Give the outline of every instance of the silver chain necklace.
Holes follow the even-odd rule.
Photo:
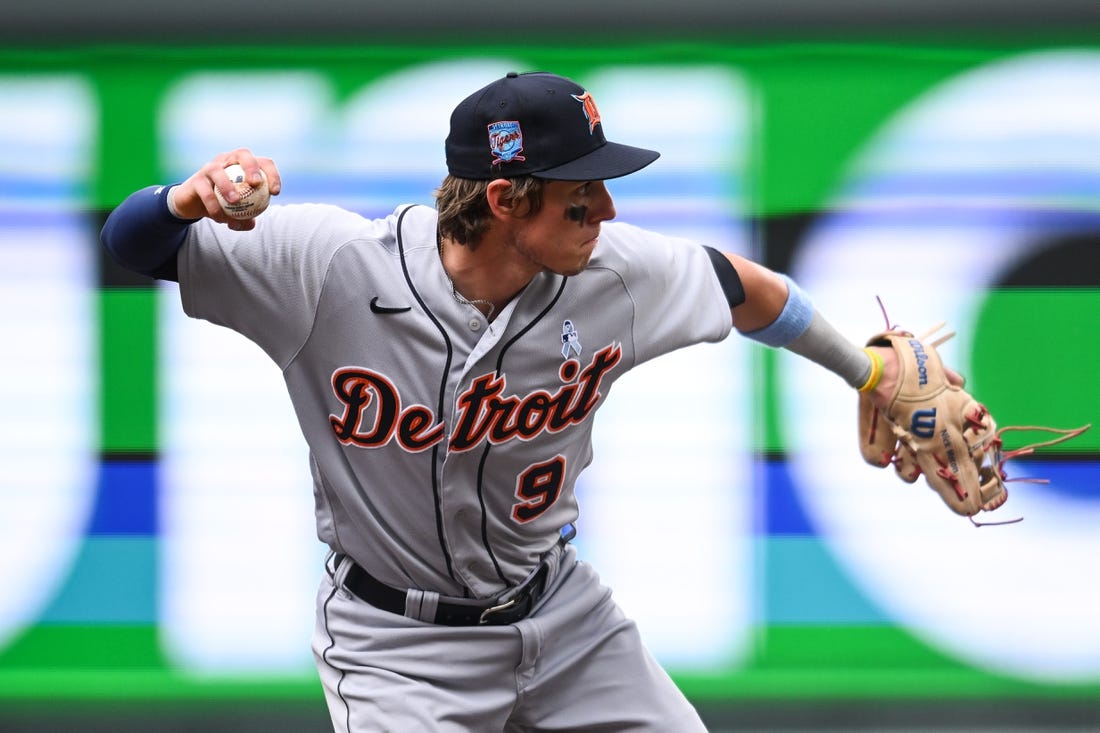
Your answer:
[[[487,319],[491,319],[495,310],[495,306],[492,302],[482,299],[469,299],[457,291],[454,281],[449,275],[443,265],[443,238],[437,233],[438,253],[440,260],[442,270],[451,288],[451,292],[454,299],[458,304],[470,306],[482,312],[478,306],[488,306],[488,311],[485,315]]]

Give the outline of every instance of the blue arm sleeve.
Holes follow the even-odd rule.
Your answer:
[[[777,348],[786,346],[799,337],[810,327],[815,311],[810,297],[787,275],[779,273],[780,277],[787,283],[789,296],[784,308],[772,324],[744,335],[768,346]]]
[[[167,196],[170,186],[151,186],[132,194],[111,212],[99,235],[103,246],[120,265],[134,272],[162,279],[176,280],[175,257],[185,238],[189,226],[194,220],[181,220],[168,209]]]

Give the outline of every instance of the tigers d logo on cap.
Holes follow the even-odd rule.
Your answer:
[[[595,126],[601,122],[600,114],[593,98],[590,93],[585,92],[581,95],[570,95],[576,100],[581,103],[585,117],[588,121],[590,134],[594,132]]]
[[[570,79],[545,72],[510,73],[465,98],[452,112],[449,132],[445,145],[448,173],[459,178],[477,180],[530,175],[538,178],[564,180],[603,180],[623,176],[647,166],[659,157],[658,152],[609,141],[605,137],[602,118],[590,93]]]

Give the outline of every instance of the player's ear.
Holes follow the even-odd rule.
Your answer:
[[[500,219],[509,219],[522,218],[526,213],[529,207],[525,198],[516,196],[512,182],[507,179],[493,179],[487,186],[486,195],[489,207],[494,217]]]

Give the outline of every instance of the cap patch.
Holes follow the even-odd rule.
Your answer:
[[[521,154],[523,150],[523,135],[519,121],[499,121],[491,123],[487,126],[491,151],[496,157],[492,160],[492,165],[516,161],[523,161],[527,159]]]
[[[574,99],[581,103],[583,111],[588,122],[590,135],[594,132],[595,126],[601,122],[600,114],[595,102],[590,93],[586,91],[579,95],[570,95]]]

